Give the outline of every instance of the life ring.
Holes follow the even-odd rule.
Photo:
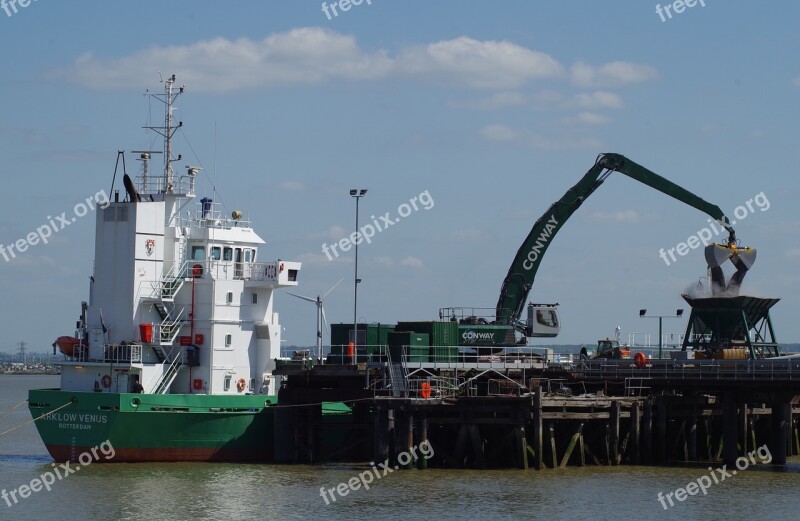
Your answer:
[[[419,393],[421,398],[426,399],[430,398],[431,394],[431,388],[430,383],[426,382],[421,383],[421,388]]]
[[[105,374],[101,379],[101,381],[102,387],[107,389],[111,387],[112,380],[110,376],[111,375]]]
[[[647,363],[647,359],[643,352],[637,352],[634,356],[634,363],[635,367],[640,368],[640,369],[645,367]]]
[[[245,379],[240,377],[237,381],[236,386],[238,391],[241,392],[245,390],[247,383]]]
[[[203,273],[203,268],[201,264],[194,264],[192,268],[192,275],[194,278],[198,278],[202,277]]]
[[[285,270],[283,269],[285,268],[284,263],[280,263],[279,267],[279,271],[281,272]]]

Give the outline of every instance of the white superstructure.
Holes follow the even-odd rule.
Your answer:
[[[76,337],[80,342],[62,364],[62,389],[130,392],[137,377],[146,392],[221,394],[254,393],[275,394],[278,386],[271,373],[280,354],[281,330],[272,302],[275,288],[296,286],[301,263],[281,260],[260,263],[266,245],[238,210],[224,216],[219,204],[206,197],[196,202],[195,183],[200,168],[188,167],[185,175],[175,175],[171,147],[171,139],[176,127],[172,123],[173,102],[183,89],[176,90],[174,76],[165,81],[166,93],[158,97],[166,105],[165,127],[149,127],[165,136],[164,152],[137,152],[143,168],[134,185],[126,176],[127,197],[97,210],[94,273],[90,281],[90,300],[83,307]],[[153,154],[164,153],[164,176],[149,176],[149,164]]]

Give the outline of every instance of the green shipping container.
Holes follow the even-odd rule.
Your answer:
[[[417,321],[415,322],[398,322],[397,327],[397,331],[412,331],[418,333],[424,333],[430,335],[430,346],[457,346],[460,344],[458,335],[459,331],[457,322],[451,321]]]
[[[388,333],[388,341],[391,357],[393,362],[397,362],[402,360],[414,363],[421,363],[428,362],[429,356],[429,344],[430,342],[428,334],[403,331],[396,331]]]
[[[376,323],[358,323],[359,340],[357,350],[358,361],[367,361],[368,355],[378,354],[383,352],[388,344],[388,336],[390,332],[394,331],[395,326],[390,324]],[[344,355],[347,351],[347,344],[351,341],[353,328],[353,323],[342,323],[338,324],[331,324],[331,353],[335,355]]]

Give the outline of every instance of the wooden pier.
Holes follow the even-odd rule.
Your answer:
[[[629,360],[585,362],[562,365],[476,367],[442,364],[400,375],[383,366],[362,364],[288,368],[286,382],[280,392],[275,435],[275,453],[283,462],[318,463],[329,461],[388,461],[398,467],[497,468],[544,469],[569,466],[602,465],[682,465],[723,463],[733,467],[738,459],[766,445],[775,465],[785,465],[787,457],[800,454],[800,359],[779,360],[691,361],[660,360],[638,368]],[[345,402],[353,409],[337,420],[322,414],[323,403]],[[406,456],[424,444],[432,449],[432,459],[415,458],[410,465]]]

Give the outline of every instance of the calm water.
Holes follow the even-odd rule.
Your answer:
[[[365,469],[354,466],[329,466],[325,467],[209,464],[109,464],[88,466],[54,484],[50,492],[43,490],[11,507],[0,499],[0,520],[65,521],[153,520],[348,519],[419,519],[481,519],[616,520],[790,520],[800,519],[800,462],[794,460],[787,472],[745,472],[709,489],[708,496],[693,496],[665,512],[656,499],[658,492],[668,493],[703,475],[702,469],[636,468],[597,468],[548,471],[444,471],[434,470],[393,473],[376,481],[369,490],[359,489],[327,506],[319,494],[320,487],[332,488]],[[0,437],[0,489],[13,490],[51,469],[51,461],[32,424]],[[32,376],[0,376],[0,433],[31,418],[24,406],[9,414],[4,413],[26,398],[27,389],[58,386],[58,377]]]

